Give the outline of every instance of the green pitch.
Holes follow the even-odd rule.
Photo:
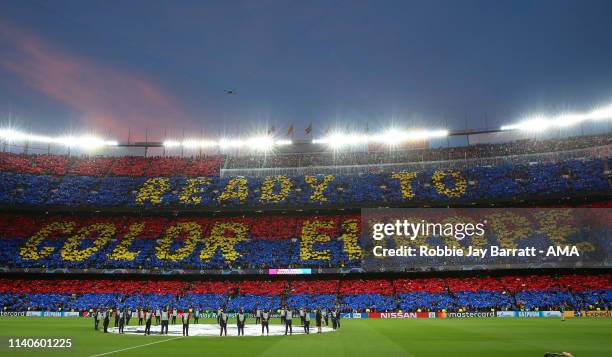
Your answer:
[[[0,354],[14,356],[144,356],[148,357],[157,356],[177,357],[182,356],[342,356],[391,356],[395,357],[426,356],[472,357],[477,356],[504,357],[542,356],[545,351],[570,351],[577,357],[595,356],[612,357],[612,319],[569,319],[563,322],[556,318],[516,319],[512,318],[450,319],[418,319],[386,320],[374,319],[354,320],[342,319],[342,328],[336,332],[320,334],[266,337],[186,337],[144,336],[105,334],[93,330],[92,318],[28,318],[6,317],[0,319],[0,335],[3,339]],[[6,336],[21,337],[64,336],[73,338],[73,348],[69,351],[37,350],[8,350]],[[200,323],[215,323],[211,320],[201,319]]]

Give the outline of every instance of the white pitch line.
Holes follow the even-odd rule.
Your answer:
[[[90,357],[95,357],[107,355],[124,351],[142,347],[155,344],[169,341],[185,337],[183,336],[178,336],[180,337],[176,337],[163,340],[159,341],[152,342],[140,345],[125,348],[117,350],[89,356]]]

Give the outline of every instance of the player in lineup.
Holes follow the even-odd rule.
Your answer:
[[[118,328],[119,334],[123,334],[124,333],[125,319],[126,318],[124,309],[119,309],[117,310],[116,311],[116,318],[118,317],[119,322],[118,323]]]
[[[150,335],[150,331],[151,327],[153,312],[149,309],[144,310],[146,311],[144,315],[145,317],[145,335]]]
[[[308,311],[301,310],[304,312],[302,312],[304,316],[303,317],[303,325],[305,333],[308,334],[310,333],[310,315]]]
[[[138,308],[137,307],[138,319],[138,325],[141,326],[143,324],[145,316],[145,312],[144,309]]]
[[[253,315],[255,318],[255,324],[259,324],[261,323],[260,316],[261,311],[259,307],[258,307],[253,311]]]
[[[197,307],[194,309],[193,315],[194,323],[197,324],[199,323],[200,312],[199,307],[195,306]]]
[[[104,333],[108,333],[108,329],[110,321],[109,314],[110,316],[110,312],[109,311],[105,309],[102,313],[103,325],[103,329]]]
[[[269,335],[269,321],[270,315],[269,311],[265,310],[263,310],[261,316],[261,334],[263,337],[264,333],[264,328],[266,332],[266,335]]]
[[[246,321],[246,317],[243,309],[241,309],[237,314],[236,316],[237,322],[238,336],[244,336],[244,329]]]
[[[322,316],[321,309],[317,309],[315,313],[315,322],[317,329],[317,333],[321,333],[322,331]]]
[[[96,330],[97,331],[99,327],[100,315],[100,310],[99,308],[94,311],[96,312],[93,312],[94,324],[94,330]]]
[[[285,310],[285,334],[286,336],[289,331],[289,333],[291,336],[293,331],[292,328],[293,311],[289,308]]]
[[[189,313],[188,311],[184,311],[181,317],[182,323],[182,328],[183,336],[189,336]]]
[[[167,307],[163,307],[165,308],[161,311],[161,333],[162,335],[166,334],[167,336],[168,332],[168,328],[169,314]]]
[[[220,326],[220,336],[222,336],[225,334],[226,337],[227,335],[227,330],[228,314],[224,312],[224,310],[220,308],[219,311],[220,311],[220,315],[218,315],[218,318]]]
[[[171,320],[172,322],[170,323],[175,324],[176,324],[177,314],[178,316],[178,311],[176,307],[174,307],[172,311],[172,316]]]

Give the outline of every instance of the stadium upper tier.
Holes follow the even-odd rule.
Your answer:
[[[172,208],[205,210],[278,208],[359,207],[402,206],[423,204],[436,205],[487,203],[508,203],[591,195],[608,195],[611,187],[610,174],[611,156],[600,159],[576,159],[560,161],[519,164],[510,162],[489,166],[481,166],[459,169],[444,169],[428,168],[421,170],[351,175],[320,175],[249,177],[158,177],[150,178],[125,176],[121,177],[59,176],[5,172],[0,172],[0,205],[11,206],[85,208]]]
[[[80,158],[57,155],[27,155],[8,153],[0,153],[0,171],[27,174],[60,176],[122,177],[171,177],[176,176],[187,177],[218,176],[220,167],[225,159],[221,156],[208,156],[193,158],[165,157],[143,157],[137,156],[115,157],[102,157]]]
[[[56,311],[63,310],[86,311],[90,309],[111,308],[158,308],[167,305],[186,312],[189,308],[211,311],[223,306],[230,311],[236,311],[242,308],[250,312],[256,309],[278,309],[284,306],[294,309],[332,309],[338,306],[341,311],[418,311],[468,311],[558,309],[563,305],[568,309],[606,309],[612,307],[612,275],[573,275],[556,276],[547,275],[529,276],[506,275],[499,277],[392,279],[318,280],[268,281],[264,280],[238,281],[185,281],[115,280],[18,280],[0,279],[0,304],[9,311],[44,310]]]
[[[359,214],[307,216],[266,215],[235,217],[101,217],[58,216],[35,214],[22,215],[12,214],[0,215],[0,267],[16,271],[26,268],[88,270],[92,272],[102,269],[133,269],[137,273],[176,270],[175,274],[221,274],[220,269],[245,274],[268,274],[268,268],[315,268],[315,273],[336,273],[344,271],[367,272],[410,270],[488,268],[607,266],[606,257],[612,253],[607,234],[611,212],[606,209],[582,208],[556,208],[552,209],[486,210],[466,211],[447,210],[435,214],[438,222],[488,221],[486,233],[483,237],[471,236],[458,240],[450,236],[429,235],[413,240],[401,235],[375,243],[390,250],[404,246],[436,248],[446,246],[468,250],[471,245],[488,249],[493,246],[511,249],[534,246],[545,251],[551,246],[577,246],[580,256],[560,256],[540,254],[528,256],[494,256],[492,252],[485,257],[419,255],[412,257],[376,257],[372,250],[373,239],[362,231]],[[588,221],[589,230],[580,228],[585,217]]]
[[[544,140],[521,140],[507,143],[489,144],[478,144],[469,146],[423,149],[359,152],[328,151],[324,152],[290,153],[271,152],[265,155],[215,155],[190,158],[174,157],[143,157],[139,156],[117,157],[76,157],[56,155],[30,155],[7,153],[0,153],[0,172],[6,172],[60,176],[125,177],[189,177],[218,176],[222,169],[231,173],[235,170],[254,168],[297,168],[318,167],[328,173],[334,166],[361,166],[450,161],[464,161],[468,159],[517,156],[533,154],[562,152],[604,147],[612,144],[612,134],[591,136]],[[578,157],[588,153],[578,152]],[[381,169],[375,167],[369,169],[376,170]],[[554,159],[548,156],[545,160]]]
[[[544,140],[520,140],[506,143],[480,144],[458,147],[447,147],[423,149],[359,152],[344,151],[340,149],[330,152],[294,153],[288,154],[227,156],[223,168],[230,171],[234,170],[252,168],[288,168],[342,166],[416,163],[473,159],[511,156],[568,151],[605,146],[612,144],[612,135],[597,135],[591,136]]]

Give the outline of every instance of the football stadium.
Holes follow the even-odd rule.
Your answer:
[[[0,302],[3,307],[2,336],[34,336],[50,343],[68,338],[76,345],[65,353],[92,356],[110,354],[138,355],[166,352],[190,355],[205,349],[219,355],[309,354],[318,349],[325,355],[363,354],[436,356],[445,351],[462,355],[540,355],[547,351],[571,351],[577,355],[608,356],[612,324],[612,275],[609,270],[610,173],[612,138],[609,134],[538,141],[525,141],[444,149],[342,154],[314,153],[236,156],[221,155],[186,157],[76,157],[52,154],[0,153],[2,216],[0,258],[4,276],[0,281]],[[419,235],[414,241],[394,232],[382,245],[387,252],[401,246],[428,246],[429,253],[410,257],[378,257],[362,220],[380,219],[363,212],[372,207],[394,207],[429,220],[474,222],[484,216],[493,228],[460,241],[444,234]],[[499,246],[517,254],[483,257],[456,254],[459,249],[477,245],[481,250]],[[554,244],[577,248],[537,256],[515,253],[528,247],[544,247]],[[278,170],[314,172],[321,167],[325,174],[282,175]],[[414,156],[427,156],[430,161],[414,163]],[[469,152],[470,160],[447,158],[464,155]],[[32,347],[10,353],[33,353]],[[244,324],[240,339],[239,315]]]
[[[385,19],[370,19],[379,32],[406,4],[345,3],[337,8],[328,4],[271,3],[151,2],[149,6],[113,3],[7,2],[7,15],[0,14],[0,96],[11,104],[0,127],[0,354],[10,356],[389,356],[400,357],[455,356],[612,356],[612,106],[606,75],[586,76],[603,95],[590,102],[550,80],[560,99],[537,98],[564,105],[551,108],[533,102],[474,96],[512,109],[507,115],[483,116],[453,113],[443,120],[422,120],[411,111],[384,112],[363,122],[344,114],[332,119],[251,114],[263,103],[279,110],[286,100],[302,112],[318,114],[300,107],[298,96],[316,108],[343,102],[341,93],[319,100],[306,94],[306,77],[323,84],[327,76],[342,83],[334,89],[350,91],[357,109],[380,104],[369,86],[382,86],[378,79],[365,80],[365,68],[381,59],[371,53],[331,74],[318,67],[304,67],[295,96],[284,86],[282,96],[267,86],[283,85],[290,78],[281,65],[263,69],[228,55],[250,53],[258,61],[275,61],[259,51],[275,51],[295,70],[300,62],[284,34],[270,33],[268,26],[302,27],[285,21],[306,21],[312,28],[299,43],[325,58],[326,51],[309,43],[311,36],[338,40],[358,38],[364,49],[383,47],[365,28],[345,25],[380,10]],[[567,15],[592,16],[596,25],[610,5],[593,1],[589,6],[571,2],[554,10],[550,21],[562,21]],[[227,86],[219,91],[213,75],[200,84],[191,60],[197,52],[212,71],[233,78],[252,91]],[[479,3],[474,13],[464,1],[435,6],[435,14],[455,13],[463,19],[482,20],[496,12]],[[217,38],[204,35],[205,50],[181,30],[208,29],[215,24],[238,26]],[[158,72],[158,81],[184,95],[182,102],[165,94],[158,85],[125,69],[137,58],[140,73]],[[408,54],[391,50],[383,57],[394,70],[384,76],[383,92],[407,68],[390,57]],[[540,10],[504,3],[499,22],[515,9],[533,22]],[[582,76],[592,64],[573,57],[568,76]],[[464,90],[451,88],[433,103],[443,105]],[[205,114],[191,126],[183,120],[195,106]],[[505,80],[516,93],[538,85],[528,82],[513,87],[511,78]],[[311,18],[335,13],[333,24]],[[434,19],[428,5],[410,4]],[[426,110],[429,104],[416,101],[411,110]],[[354,77],[366,82],[356,93]],[[165,53],[156,59],[147,56],[162,48]],[[438,46],[456,47],[455,39]],[[444,27],[444,39],[455,30]],[[230,14],[242,20],[237,22],[223,17]],[[423,61],[439,61],[421,53]],[[472,102],[457,100],[463,109]]]

